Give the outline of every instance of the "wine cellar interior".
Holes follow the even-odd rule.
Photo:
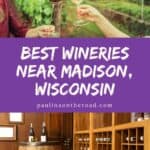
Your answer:
[[[150,113],[23,113],[23,121],[19,123],[10,121],[10,113],[0,113],[0,150],[150,150]],[[2,137],[2,127],[13,127],[15,133],[13,138]]]
[[[148,113],[74,113],[74,150],[150,150],[150,123],[148,115]]]

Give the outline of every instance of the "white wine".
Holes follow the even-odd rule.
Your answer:
[[[72,0],[72,4],[73,3],[77,5],[81,4],[83,1],[84,0]]]

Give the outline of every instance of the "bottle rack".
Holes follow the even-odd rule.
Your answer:
[[[77,134],[75,137],[76,144],[75,144],[76,146],[76,150],[89,150],[90,149],[89,146],[89,140],[90,142],[89,134]]]
[[[116,139],[116,140],[120,142],[117,144],[120,144],[120,150],[144,150],[144,127],[138,127],[136,128],[131,128],[123,130],[117,131],[117,135],[118,135]]]
[[[73,143],[74,147],[73,146],[74,150],[150,150],[150,119],[146,120],[139,121],[135,121],[133,122],[131,117],[131,113],[74,113],[74,139]],[[89,138],[89,139],[88,143],[83,140],[79,140],[80,136],[84,140],[84,136]],[[86,147],[83,145],[88,145],[88,149],[86,148],[84,149],[80,147]]]
[[[112,150],[112,132],[98,132],[100,133],[95,133],[94,136],[94,144],[95,142],[94,147],[95,145],[94,149],[97,150]]]

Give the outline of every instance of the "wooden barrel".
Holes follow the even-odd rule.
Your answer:
[[[60,143],[56,141],[52,141],[44,143],[38,142],[33,142],[31,143],[27,142],[23,142],[19,143],[19,145],[18,150],[62,150],[62,147]]]

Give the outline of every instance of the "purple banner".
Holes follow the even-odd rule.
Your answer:
[[[59,39],[0,39],[0,69],[1,67],[0,76],[0,112],[37,112],[35,111],[43,112],[67,112],[84,111],[91,112],[89,111],[125,112],[134,111],[145,112],[150,110],[150,90],[149,86],[150,82],[150,71],[149,67],[150,61],[150,45],[149,47],[150,39],[94,39]]]

